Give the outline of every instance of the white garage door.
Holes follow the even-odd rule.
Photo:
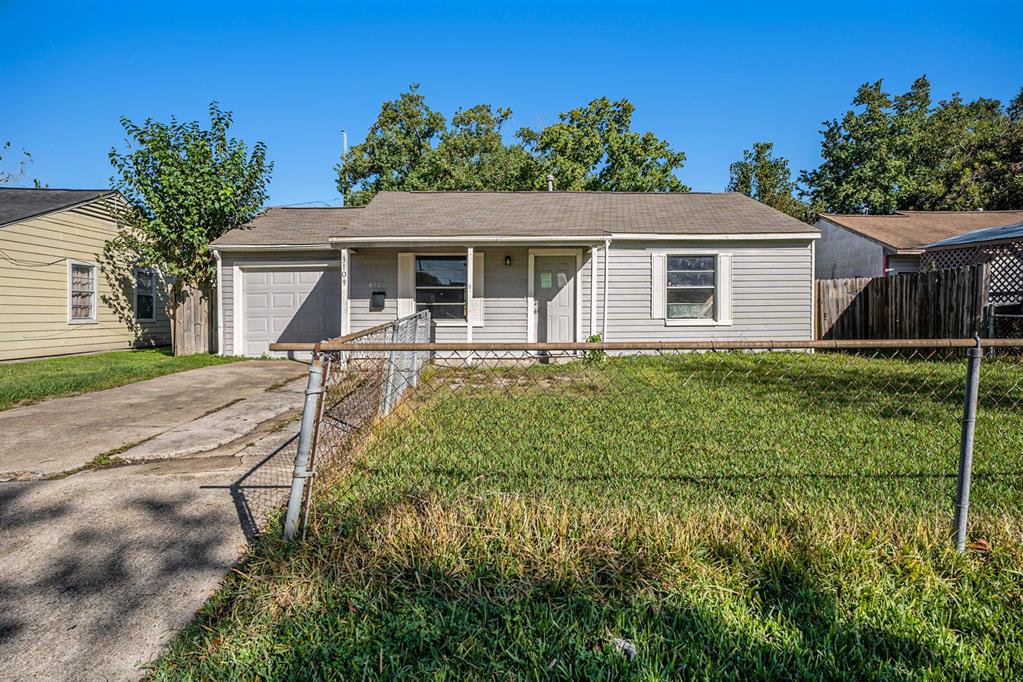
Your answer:
[[[268,347],[272,342],[317,342],[340,335],[340,311],[341,301],[339,271],[335,269],[329,270],[295,268],[289,269],[243,271],[243,313],[244,355],[258,356],[269,352]]]

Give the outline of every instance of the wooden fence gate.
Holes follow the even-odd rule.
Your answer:
[[[817,339],[962,338],[985,333],[985,309],[988,303],[989,265],[983,264],[959,268],[882,277],[817,280],[815,284],[815,322]]]
[[[191,287],[187,287],[176,293],[172,317],[172,346],[175,355],[187,355],[210,352],[216,348],[215,327],[216,312],[214,308],[216,297],[211,295],[209,290]]]

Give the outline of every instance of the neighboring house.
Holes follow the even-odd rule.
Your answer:
[[[812,339],[813,246],[818,230],[738,193],[478,192],[381,192],[364,208],[275,208],[215,241],[211,246],[219,260],[221,353],[261,356],[274,341],[311,342],[369,328],[421,310],[430,310],[434,321],[433,339],[440,342],[574,342],[598,334],[608,341],[711,339]]]
[[[821,214],[816,223],[821,232],[821,237],[816,246],[816,277],[822,279],[862,277],[873,277],[918,271],[925,245],[979,229],[1005,225],[1023,221],[1023,211],[901,211],[891,215],[861,215]]]
[[[921,270],[935,270],[983,264],[989,264],[989,302],[998,305],[1023,303],[1023,222],[1014,224],[972,231],[959,236],[925,245],[921,263]]]
[[[123,201],[118,193],[108,190],[83,190],[0,188],[0,361],[112,350],[169,343],[168,291],[155,271],[105,262],[103,253],[105,244],[117,233],[118,225],[109,212],[110,202]]]

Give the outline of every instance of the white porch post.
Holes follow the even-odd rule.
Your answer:
[[[590,312],[589,337],[596,335],[597,293],[597,272],[596,257],[597,251],[594,245],[590,245]]]
[[[466,294],[466,342],[471,343],[473,339],[473,328],[472,324],[473,316],[473,292],[474,270],[474,247],[468,245],[466,260],[467,271]]]
[[[349,280],[350,251],[347,247],[340,249],[340,279],[341,291],[340,295],[341,315],[341,335],[345,336],[351,333],[350,326]]]
[[[602,330],[601,335],[602,341],[607,342],[608,314],[608,295],[610,250],[611,239],[605,239],[603,252],[604,260],[603,304],[603,309]]]

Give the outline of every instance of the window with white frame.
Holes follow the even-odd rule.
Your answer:
[[[717,258],[713,255],[674,255],[668,254],[666,266],[666,317],[670,320],[713,320],[715,316],[715,298],[717,278]]]
[[[440,256],[424,255],[415,257],[415,295],[416,311],[429,310],[433,320],[466,320],[467,260],[465,256]]]
[[[69,270],[69,318],[71,322],[90,322],[96,320],[96,301],[97,297],[96,284],[96,265],[87,263],[71,262]]]
[[[140,321],[151,321],[155,319],[155,279],[153,270],[149,268],[136,268],[134,272],[135,282],[134,310],[136,319]]]

